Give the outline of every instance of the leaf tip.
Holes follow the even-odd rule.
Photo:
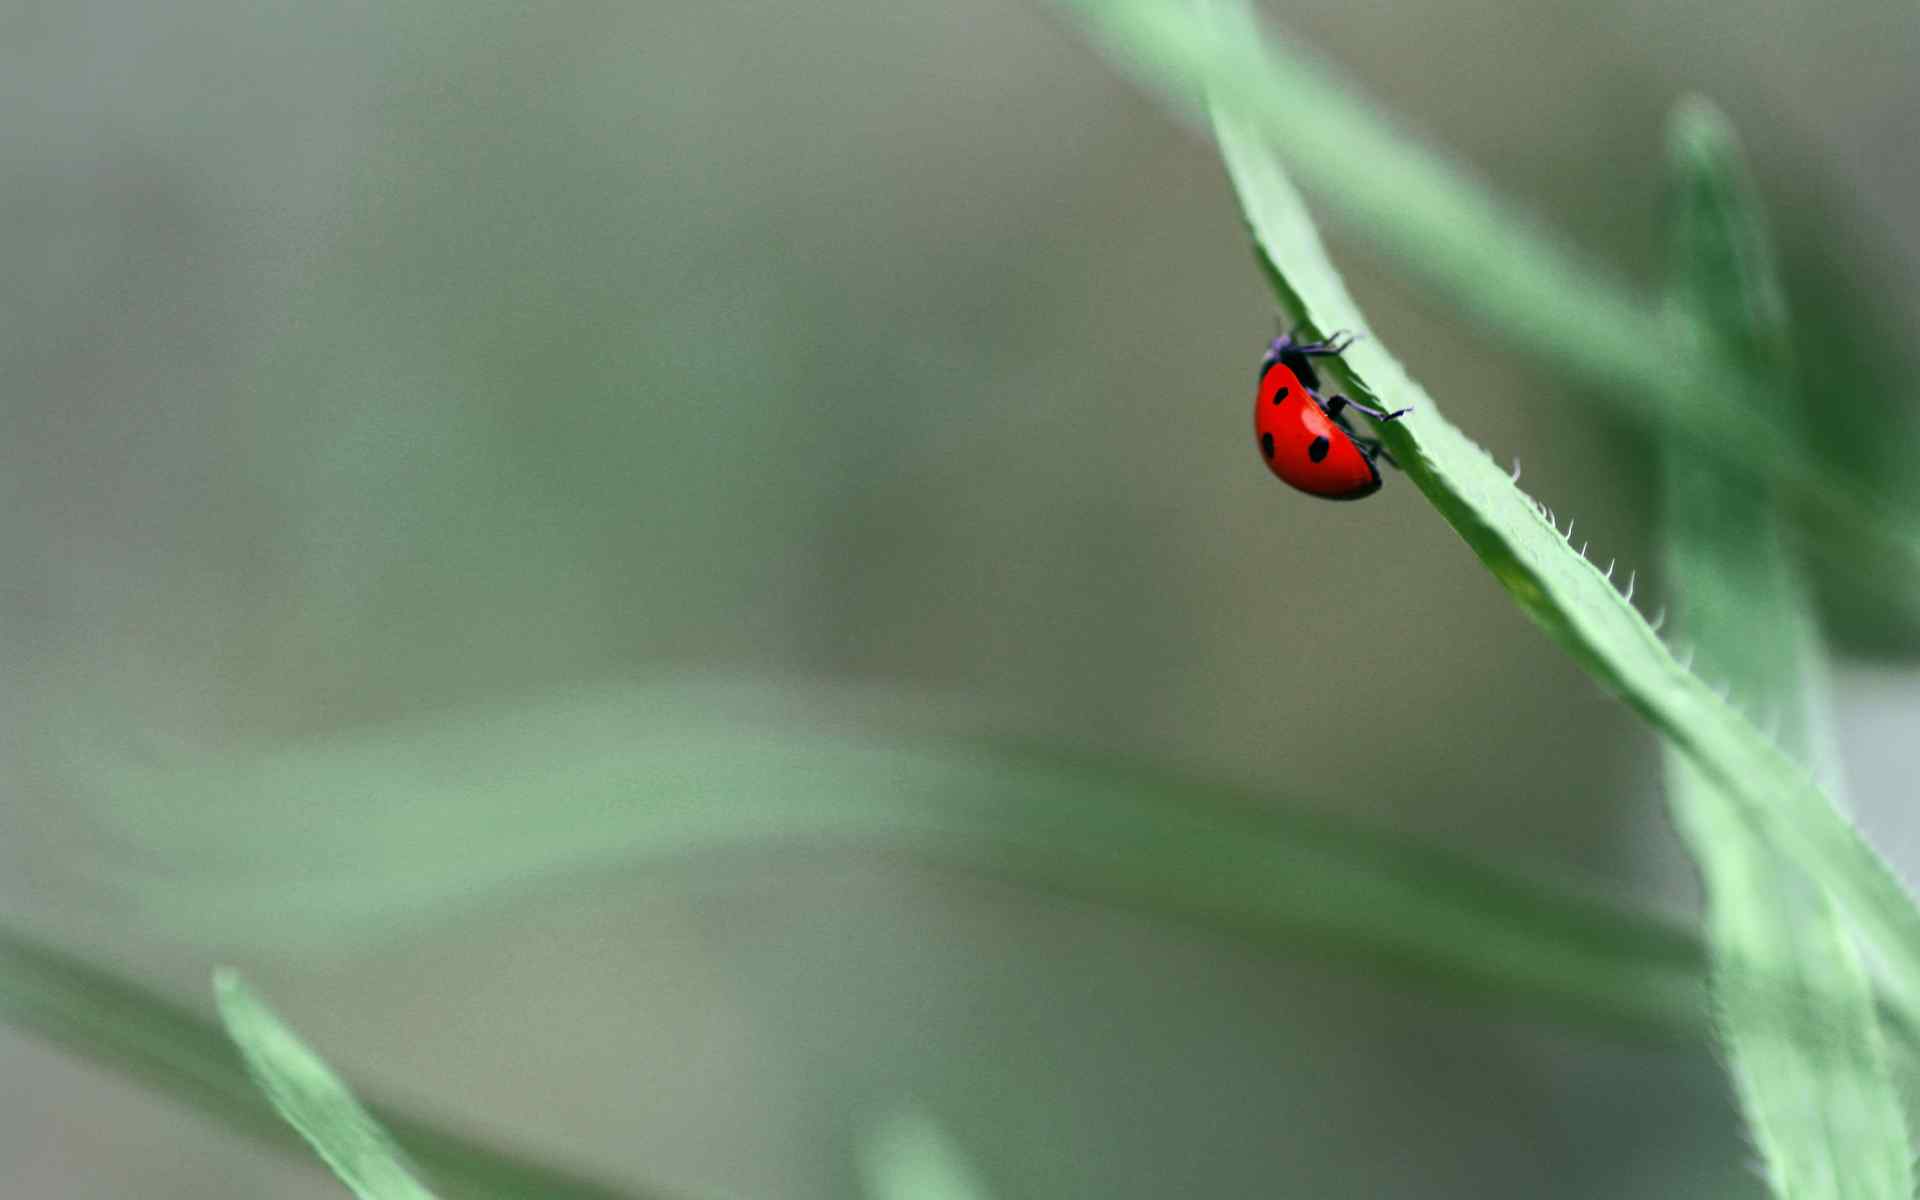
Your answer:
[[[1702,94],[1691,93],[1681,96],[1670,112],[1667,125],[1668,152],[1675,158],[1700,162],[1711,162],[1737,152],[1738,140],[1731,120],[1719,106]]]
[[[237,968],[221,964],[214,968],[211,974],[211,981],[216,1003],[224,1016],[229,1016],[234,1006],[247,1003],[252,1000],[252,991]]]

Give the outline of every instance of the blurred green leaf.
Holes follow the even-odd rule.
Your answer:
[[[1529,614],[1600,682],[1639,712],[1712,782],[1737,799],[1740,818],[1831,892],[1883,956],[1896,984],[1891,997],[1910,1020],[1920,1016],[1920,915],[1904,885],[1802,768],[1677,659],[1611,580],[1569,546],[1544,509],[1521,492],[1507,473],[1446,419],[1377,340],[1368,337],[1348,352],[1330,372],[1361,400],[1386,408],[1414,407],[1413,415],[1382,427],[1382,437],[1409,477]],[[1245,119],[1223,94],[1213,117],[1224,157],[1272,276],[1281,309],[1311,334],[1339,328],[1365,333],[1366,323],[1328,258],[1300,199],[1257,123]],[[1258,47],[1257,32],[1245,7],[1222,0],[1209,8],[1218,18],[1201,44]],[[1128,31],[1143,38],[1175,25],[1159,19]],[[1115,10],[1160,12],[1160,7],[1121,4]],[[1280,64],[1268,62],[1261,69],[1264,78],[1277,78]],[[1284,105],[1287,88],[1267,102]]]
[[[1850,1197],[1908,1200],[1915,1193],[1910,1143],[1866,969],[1833,902],[1740,818],[1737,802],[1680,753],[1667,750],[1668,781],[1676,820],[1702,870],[1708,896],[1708,927],[1721,1035],[1736,1088],[1775,1193],[1784,1200]],[[1684,599],[1682,631],[1697,648],[1700,666],[1729,681],[1740,696],[1782,713],[1782,743],[1824,770],[1830,790],[1839,780],[1822,728],[1825,711],[1821,648],[1803,584],[1781,545],[1770,496],[1742,479],[1721,476],[1694,456],[1669,455],[1665,463],[1671,572]],[[1772,251],[1737,141],[1721,114],[1697,100],[1678,108],[1671,126],[1673,301],[1680,320],[1694,323],[1753,365],[1755,376],[1780,382],[1751,394],[1751,404],[1784,418],[1790,415],[1790,330]]]
[[[1739,360],[1702,346],[1612,274],[1578,256],[1545,229],[1444,158],[1399,133],[1323,63],[1263,33],[1237,5],[1230,16],[1200,0],[1060,0],[1118,62],[1186,109],[1208,94],[1327,202],[1326,211],[1489,332],[1592,385],[1581,394],[1608,404],[1622,416],[1687,444],[1752,478],[1772,481],[1820,531],[1843,530],[1845,538],[1810,534],[1805,543],[1816,554],[1848,554],[1840,563],[1861,583],[1920,613],[1920,514],[1890,511],[1882,498],[1862,495],[1847,469],[1818,460],[1777,422],[1756,416],[1745,400],[1760,385]]]
[[[558,693],[532,702],[447,713],[265,754],[167,771],[128,766],[109,780],[99,809],[159,864],[193,858],[193,874],[133,875],[134,863],[114,866],[153,934],[306,954],[381,936],[567,872],[644,869],[719,851],[886,850],[1192,922],[1292,954],[1304,951],[1588,1020],[1689,1039],[1705,1029],[1704,963],[1698,942],[1664,922],[1588,895],[1563,879],[1549,886],[1351,824],[1257,805],[1256,798],[1025,746],[865,732],[827,726],[791,711],[831,711],[837,692],[776,687],[705,689],[685,683]],[[100,752],[75,757],[74,771],[102,765]]]
[[[282,1117],[295,1127],[347,1187],[363,1200],[433,1200],[434,1193],[416,1178],[392,1139],[323,1060],[230,968],[216,970],[212,980],[220,1015],[230,1036],[241,1050],[251,1075]]]
[[[229,1127],[279,1149],[307,1157],[308,1152],[252,1083],[232,1043],[218,1028],[155,993],[12,932],[0,928],[0,1020],[131,1077]],[[643,1193],[612,1188],[478,1143],[406,1114],[381,1109],[379,1118],[422,1167],[461,1196],[497,1198],[539,1196],[562,1200],[617,1200]]]
[[[860,1146],[860,1164],[869,1200],[987,1200],[990,1194],[947,1133],[930,1118],[918,1112],[903,1112],[890,1115],[867,1131]]]

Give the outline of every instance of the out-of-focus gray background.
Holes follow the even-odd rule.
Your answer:
[[[77,747],[130,743],[243,754],[586,683],[716,676],[908,690],[978,707],[1000,728],[1089,755],[1191,772],[1688,912],[1694,885],[1664,822],[1649,738],[1529,625],[1408,485],[1354,507],[1312,503],[1268,479],[1246,432],[1254,365],[1274,320],[1216,156],[1034,3],[137,4],[77,1],[0,7],[0,449],[5,786],[0,801],[0,898],[13,920],[198,1002],[219,945],[157,936],[119,869],[195,875],[192,857],[156,863],[71,768]],[[336,954],[249,952],[242,962],[296,1024],[369,1090],[602,1173],[711,1195],[846,1196],[861,1121],[908,1102],[942,1120],[1002,1197],[1760,1195],[1712,1053],[1625,1043],[1087,905],[879,857],[797,854],[660,872],[601,872],[506,895]],[[1665,111],[1687,89],[1718,98],[1749,138],[1829,396],[1822,437],[1897,487],[1914,433],[1906,342],[1916,304],[1920,15],[1909,4],[1334,4],[1273,7],[1392,114],[1652,292]],[[1347,236],[1333,241],[1381,335],[1463,425],[1610,558],[1652,564],[1647,450],[1561,382],[1508,358]],[[267,1154],[90,1065],[0,1034],[0,1195],[90,1197],[333,1196],[320,1170]],[[1909,632],[1830,579],[1855,800],[1895,857],[1920,858],[1896,810],[1914,770]]]

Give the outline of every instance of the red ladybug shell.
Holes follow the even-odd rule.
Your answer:
[[[1354,500],[1369,496],[1381,488],[1381,477],[1375,465],[1328,415],[1290,368],[1276,360],[1265,366],[1257,391],[1254,417],[1256,440],[1269,467],[1278,478],[1304,492],[1329,499]]]

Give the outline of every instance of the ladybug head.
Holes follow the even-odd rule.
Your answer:
[[[1282,363],[1311,391],[1318,393],[1320,382],[1308,354],[1302,352],[1302,346],[1289,334],[1284,334],[1271,341],[1261,365],[1261,378],[1274,363]]]

